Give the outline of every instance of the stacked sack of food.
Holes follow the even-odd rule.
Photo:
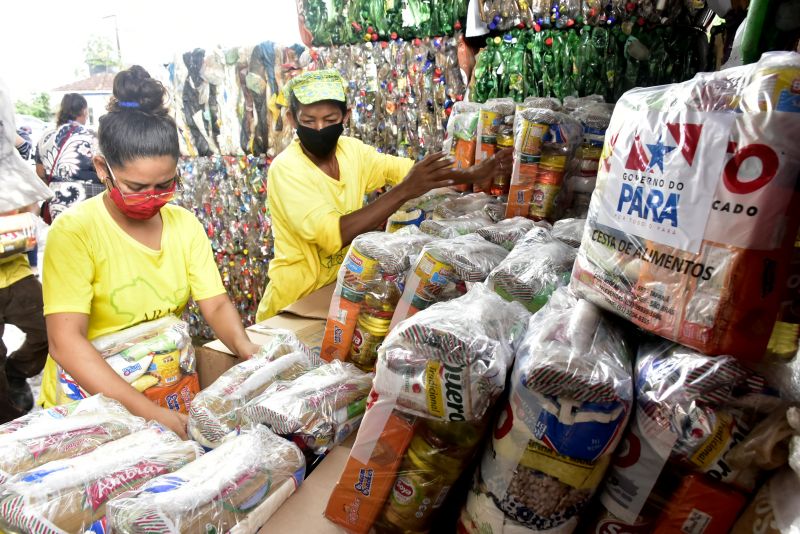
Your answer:
[[[133,416],[118,402],[99,395],[40,411],[36,411],[0,426],[0,485],[20,473],[39,467],[48,462],[75,457],[89,452],[104,444],[143,429],[145,424],[143,419]]]
[[[565,218],[555,222],[552,227],[552,235],[559,240],[576,249],[580,247],[582,238],[586,223],[586,219]]]
[[[800,128],[795,83],[800,75],[800,54],[777,52],[764,54],[756,64],[700,75],[684,83],[628,91],[618,103],[612,116],[580,252],[573,271],[572,288],[582,296],[625,317],[642,328],[707,354],[727,354],[750,360],[760,359],[767,345],[783,293],[792,247],[800,222],[800,194],[797,187],[800,174]]]
[[[595,187],[601,154],[606,132],[612,115],[613,104],[592,103],[578,108],[573,115],[581,124],[583,131],[582,141],[577,150],[562,191],[562,195],[559,199],[559,212],[568,217],[586,217],[589,208],[591,197]]]
[[[507,217],[520,216],[530,217],[535,220],[554,220],[556,213],[556,200],[560,193],[568,166],[582,139],[582,129],[580,123],[568,115],[545,108],[529,108],[524,106],[516,111],[514,129],[514,163],[508,196]]]
[[[535,222],[523,217],[516,216],[511,218],[501,220],[491,225],[478,229],[475,233],[485,239],[510,251],[515,247],[519,240],[523,238],[535,226],[550,229],[551,225],[544,221]]]
[[[800,451],[800,408],[791,405],[786,411],[778,410],[758,425],[751,434],[762,433],[758,444],[745,452],[756,457],[765,468],[778,469],[759,490],[733,527],[731,534],[785,534],[797,532],[800,528]]]
[[[454,104],[449,118],[447,122],[447,130],[443,148],[445,152],[450,154],[454,161],[453,165],[454,169],[465,169],[475,165],[478,122],[481,109],[481,104],[461,101]],[[472,191],[472,186],[468,184],[455,186],[455,189],[461,191]]]
[[[331,303],[321,350],[321,358],[327,361],[336,360],[351,361],[362,370],[372,371],[378,348],[388,332],[390,323],[406,280],[407,272],[425,244],[433,239],[415,228],[410,227],[394,233],[370,232],[355,238],[339,271],[337,283]]]
[[[195,442],[181,440],[176,434],[154,423],[150,423],[127,435],[101,445],[83,455],[58,459],[18,473],[7,480],[0,490],[0,529],[6,532],[24,532],[71,533],[88,531],[105,532],[107,505],[110,499],[127,490],[135,489],[157,476],[174,472],[202,455],[202,450]]]
[[[468,290],[467,284],[485,281],[490,272],[508,255],[508,251],[502,247],[473,234],[469,234],[451,239],[437,240],[425,245],[406,281],[405,287],[394,311],[390,326],[390,330],[395,328],[400,322],[427,308],[435,303],[461,296]]]
[[[431,219],[423,221],[420,225],[420,229],[424,232],[439,238],[451,238],[471,233],[482,227],[493,223],[503,218],[505,210],[505,205],[495,198],[484,193],[475,193],[457,197],[444,199],[434,208]]]
[[[764,429],[756,426],[768,414],[781,408],[781,402],[762,377],[744,366],[731,356],[705,356],[685,347],[661,340],[643,344],[639,350],[635,374],[637,393],[635,415],[611,468],[600,499],[606,511],[599,517],[591,531],[601,533],[613,528],[662,533],[688,531],[705,524],[703,532],[724,533],[730,529],[762,474],[758,454],[742,454],[764,438]]]
[[[491,157],[500,150],[513,146],[513,123],[516,106],[513,100],[508,98],[490,99],[481,105],[477,126],[476,139],[475,164],[478,164]],[[509,185],[504,177],[498,176],[487,183],[481,184],[474,184],[473,190],[477,192],[484,191],[497,196],[507,194]]]
[[[94,347],[117,374],[156,404],[174,410],[187,413],[192,400],[199,390],[199,381],[196,373],[194,351],[186,323],[172,316],[143,323],[118,332],[98,337],[91,342]],[[59,402],[82,399],[89,396],[64,369],[59,367],[58,372],[59,387],[56,394]]]
[[[526,335],[516,354],[509,397],[495,427],[492,440],[486,451],[459,521],[459,533],[490,534],[517,532],[572,532],[601,483],[628,420],[633,400],[633,383],[631,375],[631,353],[622,331],[595,306],[570,294],[566,288],[560,288],[553,295],[549,303],[531,318]]]
[[[559,287],[568,285],[577,251],[552,235],[551,231],[541,227],[535,227],[522,238],[508,255],[489,275],[486,282],[488,287],[507,300],[520,302],[531,312],[535,312],[545,305],[553,292]]]
[[[329,500],[325,516],[352,532],[365,533],[374,528],[379,531],[425,532],[446,499],[450,489],[472,459],[492,415],[494,403],[503,391],[514,352],[525,331],[529,315],[520,304],[506,302],[479,283],[463,297],[434,305],[402,323],[390,333],[380,351],[370,402],[345,469]]]
[[[304,480],[305,460],[299,449],[293,444],[275,435],[264,427],[245,428],[239,435],[193,462],[173,472],[152,479],[137,489],[127,492],[112,500],[107,507],[110,526],[113,532],[128,533],[158,533],[162,534],[208,532],[255,532]]]
[[[216,448],[227,438],[237,433],[242,423],[241,410],[250,401],[276,382],[291,381],[322,363],[291,331],[277,330],[272,333],[272,337],[253,357],[234,366],[226,371],[213,383],[197,395],[191,405],[189,412],[188,430],[191,437],[207,448]]]
[[[419,227],[424,220],[431,218],[436,207],[450,199],[460,198],[460,194],[447,187],[433,190],[417,198],[407,202],[396,212],[388,218],[386,231],[391,233],[408,226],[415,226]]]
[[[243,421],[254,424],[264,424],[277,434],[291,439],[311,456],[324,454],[337,444],[342,442],[358,427],[366,407],[367,397],[372,386],[373,374],[363,372],[350,363],[333,361],[315,368],[291,381],[275,383],[245,405],[241,410]]]

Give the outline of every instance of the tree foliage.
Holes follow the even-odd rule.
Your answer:
[[[17,101],[15,105],[16,112],[20,114],[29,115],[33,116],[45,121],[49,121],[53,116],[50,105],[50,96],[46,93],[40,93],[34,96],[29,102],[21,101]]]

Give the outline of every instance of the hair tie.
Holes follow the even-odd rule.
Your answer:
[[[131,101],[122,101],[118,102],[119,106],[127,108],[139,108],[140,106],[141,105],[137,102]]]

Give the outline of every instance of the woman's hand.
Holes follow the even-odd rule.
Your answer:
[[[453,170],[453,161],[442,152],[438,153],[430,154],[413,166],[406,177],[397,187],[402,188],[406,200],[414,199],[434,189],[449,186],[454,184],[458,174]]]
[[[496,177],[510,177],[513,167],[513,147],[509,147],[498,152],[490,158],[471,168],[470,170],[474,175],[473,183],[480,185],[484,190],[488,190]]]
[[[153,405],[153,410],[149,417],[175,433],[183,440],[188,440],[188,435],[187,430],[188,418],[186,415],[176,411]]]

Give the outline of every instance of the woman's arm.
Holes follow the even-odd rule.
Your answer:
[[[221,294],[214,297],[197,301],[201,313],[222,343],[238,357],[242,359],[248,359],[259,350],[260,346],[250,341],[242,324],[241,319],[227,294]]]
[[[184,439],[187,439],[186,427],[187,417],[177,412],[157,406],[126,382],[109,366],[87,338],[88,315],[77,313],[57,313],[46,316],[50,355],[65,371],[71,375],[84,390],[91,394],[101,393],[120,402],[133,414],[149,420],[155,420],[175,432]]]

